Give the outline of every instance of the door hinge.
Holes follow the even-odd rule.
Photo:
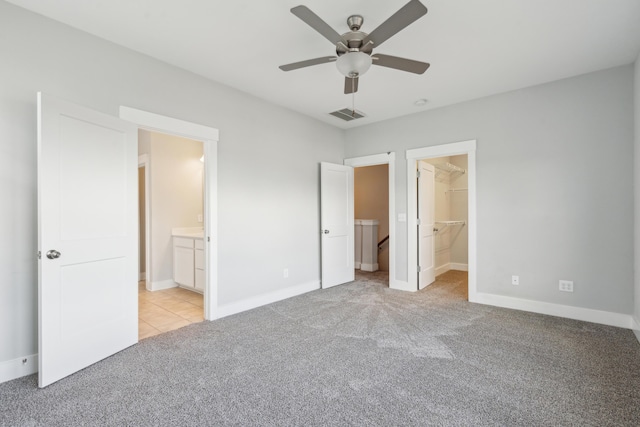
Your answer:
[[[421,220],[419,219],[420,218],[416,219],[416,224],[419,225],[421,224]]]
[[[421,268],[419,264],[417,267],[417,272],[420,273],[421,272]]]
[[[38,259],[41,259],[41,251],[38,251],[37,254]]]
[[[421,173],[419,169],[415,172],[417,172],[417,178],[420,178],[421,177]]]

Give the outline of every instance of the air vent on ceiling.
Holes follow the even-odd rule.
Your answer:
[[[364,113],[357,110],[353,110],[349,108],[346,108],[339,110],[329,113],[329,114],[346,121],[349,121],[365,117]]]

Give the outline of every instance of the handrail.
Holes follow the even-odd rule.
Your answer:
[[[388,241],[389,239],[389,235],[388,235],[382,239],[378,244],[378,250],[381,250],[384,243]]]

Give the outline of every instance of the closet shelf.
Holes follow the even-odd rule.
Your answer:
[[[450,189],[445,190],[445,193],[452,192],[464,192],[469,190],[466,188],[452,188]]]
[[[438,228],[434,228],[434,232],[438,233],[445,229],[446,227],[450,226],[459,225],[463,226],[466,225],[466,221],[435,221],[434,224],[442,227]]]
[[[461,168],[457,166],[447,162],[443,163],[433,164],[436,170],[435,177],[436,180],[441,182],[446,181],[450,181],[455,179],[466,173],[466,169]]]

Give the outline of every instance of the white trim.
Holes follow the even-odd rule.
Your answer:
[[[204,317],[207,321],[218,317],[216,313],[218,301],[218,236],[217,197],[218,193],[217,184],[217,144],[219,140],[219,130],[214,128],[152,113],[124,106],[120,106],[119,112],[120,118],[135,123],[141,128],[162,133],[175,135],[203,142],[204,156],[205,193],[204,198],[205,272],[204,309]]]
[[[120,118],[140,125],[149,130],[165,133],[170,129],[172,134],[197,140],[208,140],[219,141],[219,133],[218,129],[157,114],[124,106],[120,106],[119,111]]]
[[[451,270],[462,271],[468,271],[469,267],[468,268],[468,264],[458,263],[452,263],[454,262],[450,263],[450,268]]]
[[[396,219],[395,172],[395,152],[387,152],[385,153],[370,155],[345,159],[344,164],[348,166],[355,167],[373,166],[375,165],[388,164],[389,198],[388,204],[389,206],[389,287],[392,289],[406,290],[406,282],[397,280],[396,277]]]
[[[436,277],[444,273],[445,273],[451,269],[451,265],[450,263],[446,263],[442,265],[437,267],[436,268],[434,274]]]
[[[139,275],[139,281],[143,281],[144,279],[146,282],[146,272],[140,272]]]
[[[363,271],[374,272],[379,270],[379,264],[377,263],[371,264],[365,263],[361,263],[360,269]]]
[[[478,292],[476,295],[476,303],[548,315],[589,322],[630,329],[632,327],[633,319],[631,315],[609,312],[598,310],[530,300],[506,296]]]
[[[11,360],[0,362],[0,383],[5,382],[38,372],[38,354],[34,354],[25,356]]]
[[[139,280],[145,280],[147,283],[151,281],[150,273],[151,269],[151,254],[152,250],[151,239],[151,202],[150,204],[151,196],[151,164],[148,154],[143,154],[138,156],[138,168],[143,167],[145,168],[145,274],[146,275]]]
[[[467,154],[468,200],[468,293],[470,302],[476,302],[477,284],[477,238],[476,219],[477,215],[476,196],[476,139],[434,146],[406,150],[407,168],[407,260],[408,283],[418,287],[418,274],[415,268],[418,264],[417,257],[417,240],[416,233],[411,231],[417,227],[417,201],[415,195],[417,191],[417,185],[416,162],[421,159]]]
[[[462,271],[468,271],[468,264],[458,263],[449,262],[441,265],[437,267],[435,271],[435,275],[436,277],[447,272],[451,270]]]
[[[272,292],[258,296],[249,298],[219,307],[217,313],[217,319],[246,311],[269,304],[283,300],[316,290],[320,289],[320,281],[307,283]]]
[[[166,280],[152,282],[150,281],[146,282],[146,289],[149,291],[158,291],[173,288],[178,287],[179,285],[171,279]]]

